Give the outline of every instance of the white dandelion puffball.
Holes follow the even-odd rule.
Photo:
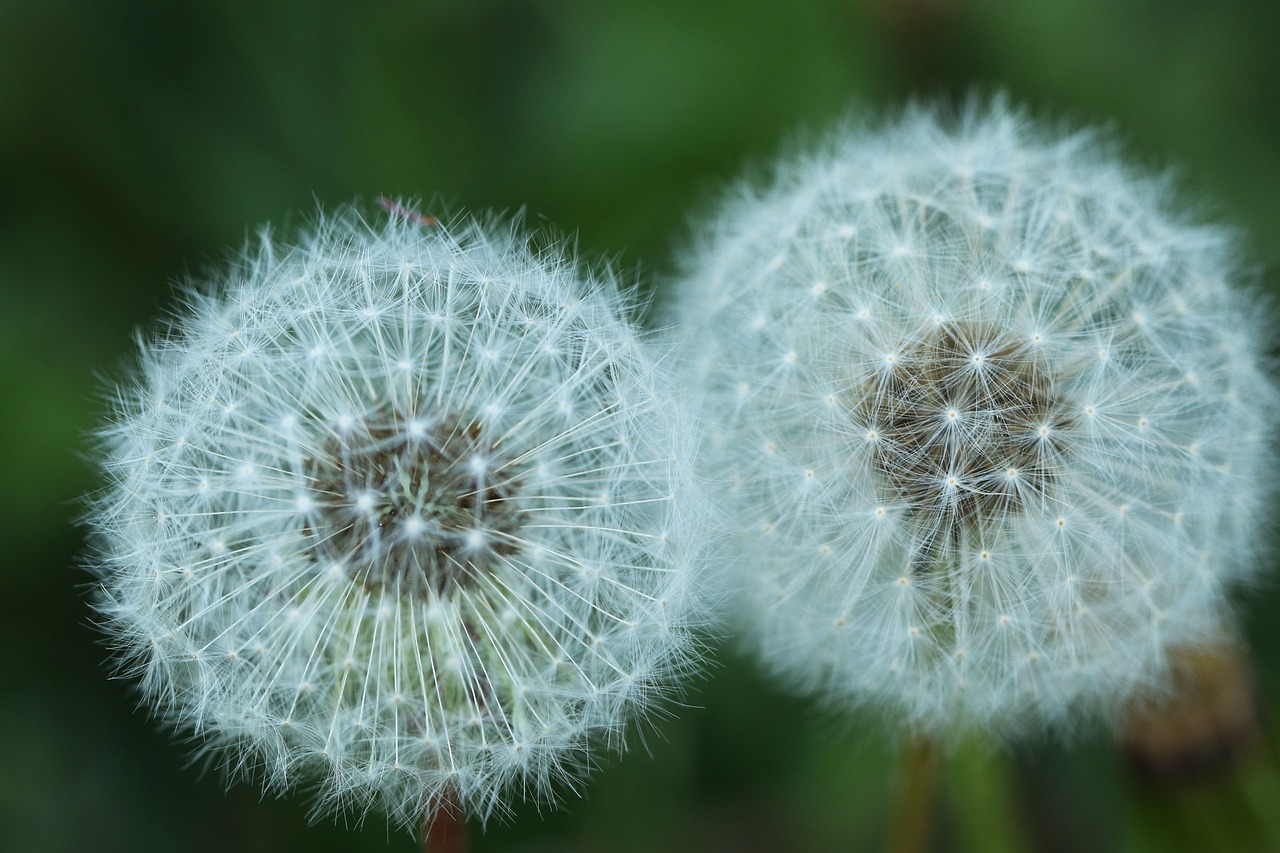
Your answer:
[[[996,100],[947,118],[920,106],[881,126],[845,126],[812,154],[782,163],[767,188],[742,185],[708,220],[688,258],[678,304],[711,432],[703,453],[732,528],[727,547],[742,594],[740,632],[770,671],[798,691],[819,695],[833,707],[875,706],[922,735],[981,730],[1001,736],[1116,713],[1124,701],[1165,685],[1168,650],[1209,640],[1224,622],[1224,590],[1253,574],[1274,473],[1269,434],[1277,412],[1277,390],[1263,360],[1265,313],[1232,284],[1239,268],[1230,235],[1189,221],[1163,181],[1137,175],[1092,133],[1055,134]]]
[[[625,720],[645,711],[692,661],[693,630],[700,622],[698,513],[688,497],[691,440],[650,347],[624,316],[629,308],[607,276],[586,277],[560,247],[537,249],[512,224],[396,215],[377,225],[346,209],[289,243],[266,232],[227,273],[192,295],[166,331],[142,346],[141,367],[101,434],[108,485],[92,503],[101,614],[127,673],[138,676],[146,702],[220,756],[233,775],[259,776],[270,791],[314,784],[320,811],[384,810],[396,823],[416,827],[443,807],[482,819],[507,809],[507,795],[554,797],[553,782],[584,770],[594,746],[620,747]]]

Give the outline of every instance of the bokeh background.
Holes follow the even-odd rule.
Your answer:
[[[1179,166],[1183,188],[1216,219],[1238,226],[1262,280],[1280,283],[1280,5],[1271,0],[583,0],[378,0],[366,3],[131,0],[0,0],[0,774],[0,851],[415,850],[415,842],[373,815],[362,828],[308,823],[305,798],[265,801],[248,785],[225,792],[218,771],[191,763],[185,744],[146,720],[128,684],[109,679],[85,599],[77,498],[95,482],[84,438],[104,409],[104,380],[129,362],[132,334],[172,302],[174,281],[222,259],[262,222],[301,223],[321,205],[386,194],[440,200],[451,208],[524,209],[529,222],[574,232],[586,257],[615,262],[628,280],[661,290],[689,217],[747,165],[760,164],[801,129],[819,130],[847,111],[876,111],[913,95],[954,97],[976,86],[1007,91],[1039,112],[1114,126],[1138,163]],[[588,783],[555,814],[528,804],[472,841],[475,851],[841,851],[883,847],[896,771],[885,728],[872,718],[835,719],[774,691],[726,646],[674,718],[637,737],[624,761],[605,757]],[[1071,743],[1030,743],[997,755],[961,754],[947,774],[935,846],[942,851],[1244,850],[1280,847],[1280,778],[1266,740],[1233,772],[1168,787],[1139,782],[1109,736],[1086,732]],[[1280,707],[1280,596],[1275,575],[1241,601],[1264,706]]]

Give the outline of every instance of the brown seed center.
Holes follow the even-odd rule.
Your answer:
[[[516,550],[517,511],[513,497],[515,488],[503,460],[480,422],[445,419],[438,422],[392,415],[327,440],[323,452],[307,462],[317,512],[310,531],[318,557],[344,566],[349,575],[369,588],[385,588],[406,596],[445,595],[476,584],[494,569],[497,561]]]
[[[954,531],[959,526],[979,529],[1048,495],[1066,445],[1070,424],[1067,405],[1055,391],[1050,377],[1026,345],[992,328],[951,324],[942,327],[924,340],[885,356],[883,365],[871,375],[851,412],[870,442],[874,467],[914,515],[927,515],[943,530]]]

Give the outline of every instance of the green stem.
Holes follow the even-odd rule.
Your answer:
[[[1261,830],[1271,849],[1280,851],[1280,771],[1269,754],[1260,757],[1259,766],[1247,773],[1241,781],[1242,794],[1248,801],[1259,822]]]
[[[961,849],[994,853],[1021,853],[1031,848],[1027,841],[1009,763],[1003,755],[985,750],[981,743],[965,743],[949,762],[946,792],[957,826],[957,833],[967,841]]]

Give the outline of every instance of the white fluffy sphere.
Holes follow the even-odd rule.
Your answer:
[[[486,819],[512,793],[547,797],[554,780],[582,769],[592,745],[617,745],[627,717],[644,710],[691,660],[691,630],[703,618],[698,588],[700,515],[688,490],[691,441],[651,350],[624,318],[627,308],[610,279],[587,279],[560,248],[534,250],[510,223],[434,223],[395,207],[396,216],[376,226],[349,209],[324,220],[292,244],[266,233],[225,275],[201,288],[163,334],[142,346],[141,367],[101,434],[108,485],[92,503],[101,588],[97,604],[127,671],[139,677],[147,703],[221,753],[233,774],[261,775],[272,791],[318,781],[321,810],[384,810],[400,823],[415,827],[443,806]]]
[[[1270,442],[1278,395],[1263,358],[1266,311],[1236,286],[1240,264],[1228,234],[1193,223],[1163,183],[1135,173],[1092,134],[1050,132],[998,101],[948,118],[918,107],[881,126],[843,127],[811,154],[782,163],[768,187],[742,186],[709,218],[687,260],[678,306],[712,435],[704,460],[732,526],[726,544],[742,594],[742,633],[770,671],[792,686],[841,707],[867,703],[929,735],[978,728],[1003,734],[1073,720],[1078,712],[1113,713],[1138,692],[1162,687],[1169,649],[1214,638],[1224,619],[1224,588],[1253,572],[1275,478]]]

